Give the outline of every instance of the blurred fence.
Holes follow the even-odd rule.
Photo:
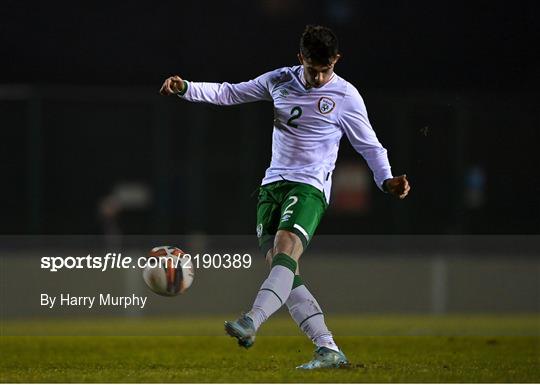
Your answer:
[[[0,86],[0,122],[5,138],[5,173],[16,188],[2,190],[6,206],[0,229],[2,233],[104,233],[108,226],[100,211],[103,203],[118,190],[127,191],[124,186],[139,186],[146,194],[145,204],[120,210],[115,227],[121,233],[178,233],[193,232],[246,234],[253,232],[255,199],[251,195],[258,185],[270,160],[272,108],[268,102],[226,108],[185,103],[177,99],[157,96],[158,88],[101,87],[9,86]],[[501,100],[497,95],[427,93],[418,91],[398,94],[385,91],[360,89],[366,101],[371,120],[381,141],[388,148],[395,175],[406,172],[413,185],[410,197],[403,203],[391,200],[374,186],[362,160],[344,140],[335,176],[352,165],[365,180],[359,185],[367,185],[355,197],[365,203],[360,208],[340,210],[339,184],[334,191],[333,202],[319,229],[319,233],[538,233],[538,202],[529,189],[518,188],[530,175],[530,170],[515,165],[530,164],[521,142],[507,135],[509,123],[516,132],[532,131],[531,120],[537,118],[536,105],[523,103],[523,98]],[[504,155],[492,150],[502,142],[505,149]]]

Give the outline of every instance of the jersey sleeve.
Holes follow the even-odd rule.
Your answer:
[[[228,83],[191,82],[187,81],[187,88],[183,94],[179,94],[180,97],[188,101],[209,103],[219,105],[233,105],[251,102],[272,100],[271,92],[272,80],[275,70],[248,81],[234,84]]]
[[[340,124],[344,132],[354,149],[363,156],[373,173],[374,179],[377,186],[384,191],[382,185],[385,180],[393,177],[391,171],[391,167],[387,155],[387,151],[380,143],[369,121],[366,108],[363,100],[357,90],[349,84],[347,94],[344,99],[344,103],[341,110],[341,114],[339,118]]]

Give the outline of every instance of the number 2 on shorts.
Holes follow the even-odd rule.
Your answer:
[[[287,199],[291,199],[293,201],[287,205],[284,210],[283,215],[290,214],[294,213],[293,212],[290,208],[298,202],[298,197],[296,196],[291,196]]]

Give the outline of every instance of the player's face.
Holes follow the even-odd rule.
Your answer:
[[[304,76],[308,87],[313,87],[317,88],[321,87],[327,83],[331,79],[334,72],[334,67],[339,58],[339,54],[335,57],[330,60],[330,64],[320,64],[312,61],[308,59],[304,58],[302,54],[298,54],[298,57],[304,69]]]

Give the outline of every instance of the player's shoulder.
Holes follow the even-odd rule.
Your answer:
[[[342,77],[336,74],[337,78],[336,83],[343,91],[344,93],[344,97],[349,98],[361,98],[360,92],[359,91],[356,86]]]
[[[358,104],[364,104],[363,99],[357,87],[350,82],[339,76],[336,82],[341,89],[343,93],[343,100],[347,103],[355,105]]]
[[[295,67],[281,67],[276,69],[269,71],[259,76],[256,80],[258,82],[264,84],[265,87],[272,92],[272,90],[279,86],[292,81],[295,79],[295,72],[294,74]]]
[[[294,80],[298,75],[300,66],[295,66],[291,67],[281,67],[274,70],[268,72],[268,78],[270,83],[274,86],[280,84],[289,82]]]

